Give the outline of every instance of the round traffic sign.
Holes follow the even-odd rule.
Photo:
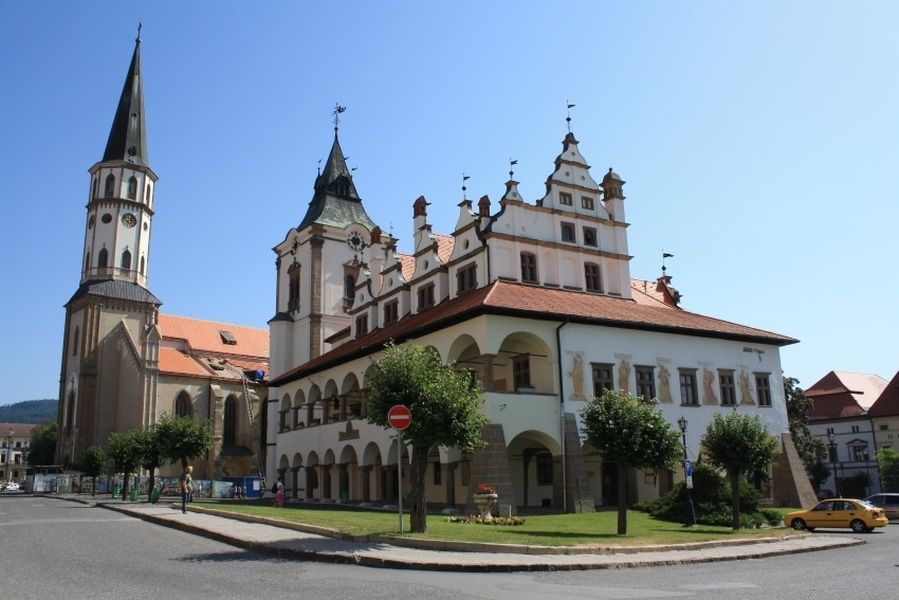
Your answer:
[[[394,430],[402,431],[406,429],[411,425],[412,417],[410,409],[404,405],[393,405],[389,410],[387,416],[388,423]]]

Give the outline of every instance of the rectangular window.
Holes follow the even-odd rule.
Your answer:
[[[288,271],[288,295],[287,312],[293,312],[298,311],[300,307],[299,303],[300,295],[300,267],[298,264],[294,263]]]
[[[553,457],[547,452],[541,452],[535,456],[536,470],[536,485],[541,486],[553,485]]]
[[[476,288],[477,284],[477,264],[472,264],[461,268],[457,272],[457,294],[461,294],[468,291]]]
[[[592,363],[592,374],[594,394],[597,398],[602,395],[603,390],[608,389],[613,389],[612,369],[614,365],[608,364],[604,364]]]
[[[586,263],[584,267],[585,271],[585,288],[587,291],[600,292],[602,291],[601,279],[599,265],[592,263]]]
[[[852,433],[859,433],[860,431],[860,429],[858,425],[852,425],[851,428]]]
[[[727,406],[732,406],[736,405],[736,396],[733,370],[718,370],[721,399],[721,404]]]
[[[595,228],[587,227],[583,227],[583,232],[584,246],[595,247],[597,246],[597,236]]]
[[[833,434],[834,432],[834,428],[832,427],[827,427],[826,429],[826,433],[829,434]]]
[[[852,460],[855,462],[864,462],[868,460],[868,454],[867,447],[859,445],[859,446],[851,446]]]
[[[879,429],[882,431],[886,431],[889,429],[888,424],[881,424],[880,426],[879,424]]]
[[[438,486],[442,484],[442,475],[441,464],[439,461],[432,463],[433,467],[433,484]]]
[[[635,366],[636,387],[637,395],[642,396],[646,399],[654,399],[656,395],[654,381],[654,366]]]
[[[537,263],[535,255],[527,252],[520,253],[521,278],[522,282],[537,283]]]
[[[581,199],[582,207],[583,209],[592,210],[594,209],[594,201],[592,197],[582,196]]]
[[[523,388],[531,388],[530,369],[530,364],[529,355],[525,354],[512,357],[513,377],[513,382],[516,390]]]
[[[385,305],[383,310],[384,314],[384,324],[387,325],[396,322],[398,319],[398,299],[390,302]]]
[[[566,222],[562,222],[561,225],[561,237],[563,242],[576,242],[576,233],[574,224]]]
[[[696,369],[679,369],[679,374],[681,401],[681,405],[698,405],[698,398],[696,386]]]
[[[357,337],[364,335],[368,333],[368,314],[364,314],[356,317],[356,333]]]
[[[757,393],[757,402],[758,406],[771,406],[771,396],[770,389],[769,374],[765,373],[755,373],[755,378]]]
[[[559,192],[559,201],[560,205],[570,206],[573,204],[572,199],[572,194],[565,192]]]
[[[418,311],[434,306],[435,302],[435,286],[434,283],[422,286],[418,290],[417,294],[418,302]]]

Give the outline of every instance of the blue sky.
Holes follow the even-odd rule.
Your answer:
[[[150,288],[164,303],[164,312],[263,327],[274,311],[274,255],[270,250],[306,212],[318,161],[326,157],[332,137],[331,111],[337,102],[348,107],[341,124],[341,142],[370,216],[410,249],[413,200],[423,193],[431,203],[428,218],[438,233],[453,230],[465,171],[470,198],[501,198],[511,157],[526,200],[539,199],[564,135],[566,99],[574,104],[572,127],[597,179],[610,166],[624,178],[633,277],[657,278],[663,250],[676,256],[666,262],[688,310],[790,335],[802,341],[781,351],[784,371],[808,386],[830,370],[873,372],[890,379],[899,368],[892,341],[899,329],[896,225],[899,220],[895,187],[899,142],[899,8],[894,2],[395,2],[56,2],[0,0],[0,200],[3,210],[0,251],[5,257],[0,298],[0,359],[10,372],[0,404],[57,396],[65,303],[78,286],[89,167],[101,158],[140,22],[144,24],[142,53],[151,166],[160,177],[149,270]]]

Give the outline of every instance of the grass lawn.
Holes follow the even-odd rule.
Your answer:
[[[443,515],[429,514],[427,532],[423,534],[408,534],[409,516],[404,514],[404,537],[436,540],[557,546],[596,545],[636,545],[669,544],[773,536],[792,532],[785,528],[741,530],[737,532],[725,527],[699,526],[684,529],[681,524],[656,520],[642,512],[628,511],[628,535],[617,536],[617,513],[612,510],[593,513],[543,515],[525,516],[525,525],[507,526],[449,523]],[[398,536],[398,517],[396,512],[383,512],[364,510],[309,508],[288,505],[283,508],[276,508],[270,505],[210,503],[206,507],[334,529],[355,536],[377,535]]]

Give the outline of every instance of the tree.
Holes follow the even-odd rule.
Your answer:
[[[876,456],[881,476],[882,491],[886,492],[893,492],[899,490],[899,453],[891,447],[886,447],[876,452]]]
[[[86,451],[82,461],[81,469],[83,474],[92,478],[92,496],[96,496],[96,477],[102,473],[106,463],[106,456],[102,448],[92,446]]]
[[[57,444],[57,425],[56,421],[46,421],[36,426],[32,431],[31,437],[30,448],[28,454],[28,463],[33,466],[38,465],[50,465],[54,464],[56,444]]]
[[[123,432],[112,432],[106,442],[105,452],[107,456],[115,460],[117,472],[123,473],[123,479],[122,500],[127,499],[130,475],[136,471],[143,461],[144,441],[145,434],[143,429],[136,429]]]
[[[149,472],[148,491],[152,491],[155,486],[155,473],[157,468],[163,464],[162,450],[160,445],[160,441],[156,424],[146,429],[142,430],[138,437],[139,442],[142,446],[142,457],[141,466]]]
[[[411,500],[410,515],[412,532],[425,532],[427,525],[425,490],[429,450],[435,446],[457,447],[464,452],[471,452],[483,444],[479,431],[489,422],[480,412],[483,401],[475,380],[468,371],[458,371],[452,363],[443,365],[437,351],[410,343],[397,346],[390,342],[374,364],[374,369],[368,383],[367,407],[369,423],[388,427],[387,414],[392,405],[404,404],[412,412],[412,423],[403,433],[403,440],[412,446],[412,461],[410,478]],[[398,452],[398,461],[403,453]]]
[[[715,414],[707,430],[703,443],[712,464],[725,470],[730,478],[732,506],[732,528],[737,531],[740,527],[739,481],[741,477],[748,475],[752,476],[765,475],[776,457],[777,441],[770,436],[758,417],[738,413],[734,410],[724,417],[719,413]]]
[[[154,427],[155,434],[161,460],[172,463],[180,460],[183,471],[191,461],[204,455],[212,445],[213,440],[212,425],[208,422],[200,422],[188,417],[180,417],[166,414],[161,417]]]
[[[587,440],[606,460],[616,463],[618,468],[618,535],[627,535],[627,506],[626,485],[628,468],[644,468],[671,469],[677,461],[680,451],[679,437],[652,401],[617,390],[605,389],[600,397],[589,400],[581,413]]]
[[[813,407],[813,401],[806,396],[799,384],[799,380],[791,377],[784,377],[784,386],[787,411],[791,436],[798,453],[804,464],[808,475],[817,491],[820,483],[827,479],[827,475],[820,479],[821,474],[826,467],[823,460],[827,455],[827,450],[823,441],[811,435],[808,429],[808,411]]]

